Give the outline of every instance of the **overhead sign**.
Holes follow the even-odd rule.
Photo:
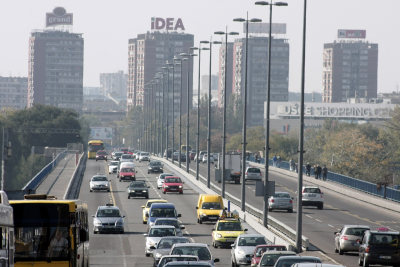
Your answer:
[[[269,33],[269,23],[249,23],[248,27],[249,31],[249,33]],[[278,34],[286,34],[286,23],[272,23],[271,29],[271,33]],[[243,32],[246,33],[246,23],[243,23]]]
[[[339,29],[338,32],[338,38],[366,38],[366,30],[349,30]]]
[[[66,12],[65,8],[61,7],[55,7],[52,13],[46,13],[46,27],[50,27],[60,25],[73,25],[73,14],[71,13],[66,13]]]
[[[152,17],[151,20],[151,30],[172,30],[177,31],[175,30],[180,30],[184,31],[185,29],[181,18],[176,19],[176,20],[173,18],[168,18],[164,19],[162,18]]]
[[[113,138],[113,128],[111,127],[90,127],[91,131],[90,138],[88,139],[103,140],[112,140]]]

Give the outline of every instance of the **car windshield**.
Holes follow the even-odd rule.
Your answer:
[[[149,237],[157,237],[170,236],[174,236],[176,235],[175,228],[151,228],[149,233]]]
[[[97,213],[97,217],[121,217],[120,214],[119,210],[115,209],[99,209]]]
[[[94,177],[93,176],[92,181],[107,181],[107,177]]]
[[[217,202],[204,202],[202,205],[202,209],[218,210],[222,209],[221,204]]]
[[[175,247],[171,253],[171,255],[191,255],[198,256],[199,260],[211,260],[211,255],[209,251],[206,247],[189,246],[185,247],[187,246],[183,247]]]
[[[238,246],[255,246],[253,247],[260,245],[267,244],[267,243],[264,237],[241,237],[238,242]]]
[[[132,168],[123,168],[122,167],[121,172],[134,172],[134,169]]]
[[[158,208],[160,209],[154,208],[156,209],[151,209],[151,217],[176,217],[175,209],[171,208]]]
[[[169,176],[173,176],[173,174],[163,174],[159,176],[159,179],[165,180],[164,179]]]
[[[157,203],[166,203],[164,202],[148,202],[146,206],[148,208],[150,208],[152,204]]]
[[[117,152],[113,154],[116,156],[120,156],[124,154],[121,152]]]
[[[218,226],[217,231],[242,231],[242,226],[240,222],[221,222],[217,224],[219,225]]]
[[[382,246],[399,247],[399,235],[389,234],[385,234],[381,233],[383,234],[373,234],[370,238],[369,245],[377,245]]]
[[[260,265],[263,266],[274,266],[276,262],[279,257],[285,256],[286,255],[278,254],[270,254],[268,253],[263,255],[261,260],[260,261]]]
[[[113,161],[115,162],[111,162],[110,165],[115,166],[117,166],[119,162],[117,161]]]
[[[134,181],[136,182],[131,182],[131,185],[130,183],[129,187],[133,187],[137,188],[140,187],[138,188],[143,188],[145,187],[145,183],[141,182],[138,182]]]
[[[180,178],[166,178],[165,181],[165,183],[180,183],[182,182]]]
[[[352,235],[359,236],[363,236],[365,231],[370,229],[366,228],[347,228],[345,232],[346,235]]]
[[[177,238],[162,238],[159,242],[157,248],[158,249],[168,249],[172,248],[172,245],[179,243],[190,243],[189,239],[185,238],[175,239]]]
[[[150,165],[153,166],[157,166],[161,165],[161,162],[157,161],[154,161],[150,162]]]
[[[287,193],[275,193],[274,196],[274,198],[290,198],[290,195]]]
[[[121,158],[124,159],[132,159],[132,156],[129,154],[124,154],[124,156],[123,154]]]
[[[297,258],[295,259],[287,259],[279,260],[279,262],[274,266],[279,267],[289,267],[297,263],[321,263],[321,260],[319,259],[313,259],[301,258]]]
[[[194,257],[173,257],[167,256],[169,257],[164,257],[160,260],[159,267],[162,267],[168,263],[172,262],[183,261],[198,261],[198,259]],[[169,264],[168,266],[178,267],[182,267],[182,265],[175,265]],[[192,264],[189,265],[192,266]]]
[[[157,220],[155,224],[156,225],[170,225],[175,227],[176,228],[180,228],[179,223],[177,221],[173,220]]]
[[[141,153],[141,156],[148,156],[150,154],[148,153]]]
[[[305,188],[303,192],[304,193],[315,193],[319,194],[320,193],[320,189],[318,188]]]
[[[270,246],[266,247],[261,247],[257,248],[256,255],[256,256],[260,256],[267,251],[275,250],[278,251],[285,251],[287,250],[285,246]]]
[[[98,151],[97,154],[100,155],[106,155],[106,152],[104,151]]]
[[[255,173],[261,173],[260,169],[256,168],[248,168],[248,172]]]

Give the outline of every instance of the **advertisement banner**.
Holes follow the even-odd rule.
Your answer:
[[[71,13],[66,13],[66,11],[64,8],[60,7],[56,7],[53,11],[52,13],[46,13],[46,27],[51,27],[59,25],[73,25],[73,14]]]
[[[249,33],[269,33],[269,23],[249,23],[248,27],[249,31]],[[271,33],[276,34],[286,34],[286,24],[284,23],[272,23],[271,32]],[[243,32],[246,33],[246,23],[243,23]]]
[[[90,127],[91,131],[91,133],[89,139],[94,140],[112,140],[113,138],[113,128],[111,127]]]
[[[366,30],[351,30],[339,29],[338,32],[338,38],[366,38]]]

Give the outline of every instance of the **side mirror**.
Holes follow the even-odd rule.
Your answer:
[[[231,247],[234,248],[235,246],[235,244],[231,244]]]
[[[127,216],[123,215],[122,218],[125,218]]]
[[[294,197],[290,198],[293,200],[294,200]]]
[[[334,235],[337,235],[338,232],[334,232]]]
[[[227,207],[225,207],[224,210],[227,210]]]
[[[149,235],[146,233],[142,235],[147,236]]]
[[[145,206],[141,206],[141,208],[145,208]]]
[[[92,217],[95,217],[95,215],[92,215]]]
[[[149,214],[147,212],[145,215],[146,218],[149,218]]]
[[[181,217],[181,213],[180,215],[179,213],[177,217]]]
[[[185,228],[186,227],[181,227],[181,230],[184,230]]]
[[[80,229],[79,233],[80,235],[80,241],[83,242],[87,241],[87,233],[85,229]]]
[[[214,261],[215,262],[219,262],[220,261],[219,258],[215,258]]]
[[[185,182],[182,182],[182,184],[185,184]]]
[[[215,231],[215,228],[212,228],[211,231]]]
[[[248,231],[248,229],[244,229],[244,231]]]

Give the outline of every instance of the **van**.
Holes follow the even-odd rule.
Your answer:
[[[149,213],[146,214],[147,220],[147,225],[148,231],[154,224],[156,219],[161,218],[173,218],[178,219],[176,218],[181,217],[181,214],[178,214],[174,205],[175,204],[169,203],[153,203],[150,208]]]
[[[133,162],[122,162],[120,161],[118,165],[117,172],[117,178],[119,178],[120,170],[122,167],[126,167],[135,168],[135,166]]]
[[[197,220],[200,225],[204,221],[216,221],[220,218],[219,217],[221,211],[224,210],[224,206],[222,198],[220,195],[202,194],[201,194],[198,199],[198,203],[196,207],[197,211],[197,215],[198,219]]]

